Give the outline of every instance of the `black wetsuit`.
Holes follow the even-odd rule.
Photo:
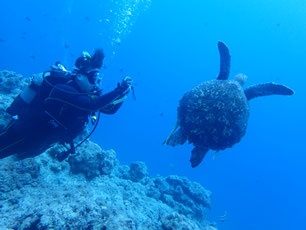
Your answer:
[[[90,95],[81,93],[77,85],[72,79],[70,75],[61,76],[61,75],[55,77],[51,75],[44,80],[39,88],[39,93],[31,104],[21,110],[19,104],[23,104],[19,96],[6,111],[12,115],[18,115],[18,119],[11,122],[6,129],[0,136],[0,159],[12,155],[17,154],[22,158],[35,156],[40,154],[56,142],[71,144],[72,140],[80,134],[86,126],[88,122],[88,116],[94,112],[98,111],[108,114],[113,114],[118,110],[122,103],[125,96],[125,89],[119,85],[116,89],[106,94],[100,95]]]

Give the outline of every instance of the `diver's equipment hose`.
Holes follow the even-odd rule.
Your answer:
[[[132,96],[135,101],[136,101],[136,96],[134,87],[132,86],[131,88],[132,92]]]
[[[96,128],[99,122],[100,118],[100,111],[98,111],[98,116],[96,121],[95,124],[94,128],[92,129],[88,136],[81,141],[75,148],[79,147],[81,144],[82,144],[92,135]]]
[[[56,157],[60,162],[66,159],[70,154],[74,154],[76,149],[77,148],[81,145],[92,135],[96,128],[99,122],[100,118],[100,111],[98,111],[99,113],[94,127],[88,135],[79,143],[75,146],[72,140],[69,144],[70,144],[70,149],[69,149],[58,154]]]

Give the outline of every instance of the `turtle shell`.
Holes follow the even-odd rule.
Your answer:
[[[233,80],[211,80],[200,84],[191,90],[184,94],[179,103],[178,110],[178,121],[184,135],[187,137],[188,141],[196,146],[200,146],[215,150],[222,150],[231,147],[236,143],[238,143],[245,134],[249,116],[249,108],[247,99],[242,88],[238,82]]]

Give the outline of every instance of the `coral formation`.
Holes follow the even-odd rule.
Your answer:
[[[136,162],[129,165],[120,165],[114,150],[104,150],[92,141],[87,141],[77,149],[77,153],[72,155],[66,160],[60,163],[55,159],[56,154],[64,150],[62,146],[56,144],[38,157],[18,160],[13,156],[1,160],[0,169],[0,223],[1,229],[73,229],[118,230],[136,229],[143,230],[147,229],[174,230],[215,230],[217,229],[206,220],[206,212],[210,207],[210,192],[206,190],[199,184],[188,180],[187,178],[173,175],[167,177],[159,176],[151,177],[144,162]],[[8,91],[0,91],[1,97],[7,97],[2,94]],[[4,78],[1,72],[0,78]],[[2,106],[3,112],[6,106]]]
[[[0,71],[0,132],[5,128],[7,124],[10,120],[10,117],[4,112],[7,107],[11,104],[14,99],[22,90],[28,83],[30,79],[24,79],[21,75],[11,71]]]
[[[0,217],[0,225],[13,229],[106,229],[110,230],[127,229],[202,229],[209,225],[205,217],[205,212],[210,206],[210,193],[198,184],[190,181],[186,178],[177,176],[161,177],[163,176],[150,177],[143,162],[134,163],[129,166],[121,166],[115,156],[114,150],[104,151],[95,143],[87,141],[81,149],[67,161],[59,162],[51,156],[58,151],[63,151],[59,144],[37,157],[17,161],[12,157],[1,160],[0,171]]]

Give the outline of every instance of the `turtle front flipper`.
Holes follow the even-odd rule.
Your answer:
[[[294,94],[294,91],[287,87],[286,86],[274,83],[265,83],[263,84],[256,84],[258,85],[251,86],[244,90],[244,92],[248,100],[250,100],[254,98],[262,96],[277,95],[290,95]]]
[[[229,76],[230,68],[230,55],[228,47],[222,42],[220,41],[218,42],[218,46],[220,57],[220,70],[219,74],[217,78],[217,80],[227,80]]]
[[[172,145],[170,146],[182,145],[186,142],[187,138],[183,133],[181,129],[175,131],[178,127],[179,126],[178,121],[168,137],[167,138],[163,143],[163,145]]]
[[[204,157],[209,150],[210,149],[206,148],[195,146],[193,150],[192,151],[192,155],[190,159],[191,164],[192,168],[194,168],[198,166],[202,161]]]

